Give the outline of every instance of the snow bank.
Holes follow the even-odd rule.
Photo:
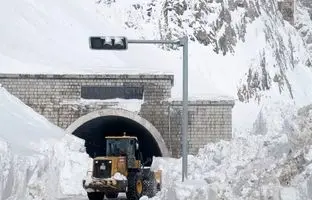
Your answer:
[[[40,150],[40,147],[33,145],[34,142],[38,142],[43,139],[60,139],[63,135],[63,131],[56,126],[51,124],[48,120],[34,111],[23,103],[18,99],[7,92],[4,88],[0,86],[0,114],[1,130],[0,137],[10,144],[11,150],[16,150],[20,152],[21,148],[36,151]]]
[[[311,137],[312,117],[312,106],[303,108],[297,112],[294,105],[290,105],[286,106],[284,102],[278,102],[264,106],[252,131],[238,134],[232,141],[223,141],[213,144],[208,144],[199,151],[198,155],[194,156],[188,156],[188,175],[189,181],[181,183],[181,159],[163,158],[155,158],[151,169],[159,169],[163,170],[163,179],[164,189],[152,200],[186,199],[190,200],[201,199],[234,199],[238,200],[251,199],[276,199],[281,200],[296,199],[300,200],[307,199],[311,196],[312,190],[310,185],[312,180],[311,172],[312,168],[311,155],[312,141]]]
[[[81,184],[81,178],[85,175],[87,170],[88,156],[84,151],[84,143],[79,139],[73,136],[65,135],[61,129],[49,123],[45,118],[38,114],[15,97],[9,94],[5,89],[0,87],[0,167],[2,171],[0,174],[0,200],[19,200],[23,199],[28,200],[54,200],[58,197],[68,194],[81,194],[84,192]]]
[[[87,154],[83,150],[83,143],[80,141],[74,141],[77,139],[73,136],[66,136],[57,143],[44,143],[45,151],[32,152],[27,155],[24,155],[24,151],[12,153],[8,147],[5,151],[0,151],[0,166],[3,171],[0,175],[0,199],[4,200],[8,198],[15,200],[25,199],[26,200],[54,200],[68,195],[84,195],[85,192],[81,184],[81,180],[85,175],[87,171],[87,165],[89,158]],[[5,148],[5,143],[1,142],[1,149]],[[74,142],[77,147],[72,147]]]
[[[46,155],[50,155],[53,150],[52,145],[55,142],[63,136],[62,130],[52,125],[44,118],[25,105],[15,97],[9,94],[4,88],[0,87],[0,133],[1,157],[0,161],[4,172],[0,178],[0,189],[1,199],[6,199],[10,197],[14,199],[19,199],[23,198],[32,199],[37,199],[40,192],[42,198],[47,195],[45,187],[49,184],[55,184],[56,177],[48,181],[46,175],[47,167],[50,158]],[[41,184],[43,182],[46,184]]]
[[[86,193],[82,186],[82,180],[86,175],[89,168],[89,164],[92,160],[85,151],[84,141],[74,136],[70,135],[65,135],[63,139],[55,145],[54,150],[55,148],[55,158],[57,165],[51,164],[59,169],[59,182],[60,192],[62,196],[71,195],[85,195]]]

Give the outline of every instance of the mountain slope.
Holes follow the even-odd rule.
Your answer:
[[[13,0],[1,4],[0,11],[0,26],[5,27],[0,33],[1,42],[0,49],[0,72],[5,73],[104,73],[136,73],[141,70],[141,73],[160,72],[165,71],[165,66],[161,69],[155,68],[156,64],[150,61],[151,66],[145,65],[147,59],[143,58],[137,60],[136,55],[140,52],[146,52],[146,47],[137,48],[136,51],[130,49],[126,52],[121,52],[103,51],[99,52],[90,50],[88,38],[93,35],[125,35],[132,36],[131,31],[124,30],[114,23],[109,23],[96,12],[95,6],[92,2],[85,0],[80,0],[73,2],[65,2],[60,0],[52,1],[45,0],[41,1],[35,0]],[[149,49],[150,53],[159,54],[160,50],[155,48],[151,50]],[[160,58],[159,64],[163,64]]]
[[[303,86],[307,82],[298,82],[297,75],[301,73],[307,81],[311,78],[310,57],[297,31],[282,19],[281,14],[277,11],[277,1],[253,0],[244,1],[234,0],[225,1],[211,0],[202,0],[198,1],[188,0],[175,1],[169,0],[153,0],[149,2],[132,1],[130,5],[118,0],[108,2],[101,1],[99,7],[106,19],[120,22],[123,26],[134,30],[139,36],[148,38],[175,39],[187,34],[193,43],[190,52],[190,68],[202,71],[201,77],[206,80],[206,85],[211,85],[224,92],[238,97],[240,101],[247,102],[252,99],[259,101],[262,98],[282,93],[288,99],[300,99],[307,95],[311,98],[311,90],[305,90]],[[191,79],[190,84],[196,83]],[[227,82],[223,79],[232,80]]]
[[[306,44],[311,56],[312,56],[312,10],[312,5],[310,1],[306,0],[300,0],[302,1],[298,1],[296,7],[296,22],[295,26],[299,32]],[[312,67],[312,63],[310,62],[307,64]]]

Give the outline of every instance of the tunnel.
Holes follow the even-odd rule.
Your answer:
[[[139,143],[139,148],[142,153],[143,161],[147,166],[151,164],[148,160],[148,158],[153,158],[153,156],[159,157],[164,156],[168,156],[168,151],[164,141],[157,129],[149,122],[138,115],[132,112],[121,109],[104,109],[106,110],[101,110],[90,113],[78,119],[71,125],[67,128],[66,132],[74,135],[84,140],[85,142],[86,151],[92,159],[96,156],[106,156],[106,143],[105,136],[122,136],[125,134],[128,136],[137,136]]]

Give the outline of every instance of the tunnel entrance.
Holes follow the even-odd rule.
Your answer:
[[[136,114],[125,110],[119,109],[106,109],[104,110],[96,111],[82,117],[75,121],[72,125],[67,128],[66,132],[74,135],[80,138],[85,140],[85,144],[86,150],[90,157],[101,156],[106,156],[106,143],[105,136],[123,136],[125,132],[127,136],[136,136],[139,142],[140,150],[143,156],[143,162],[154,156],[168,156],[168,151],[166,147],[165,143],[160,134],[155,127],[146,120],[142,118]],[[152,163],[147,163],[148,166]]]

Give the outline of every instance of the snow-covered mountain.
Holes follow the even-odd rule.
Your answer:
[[[113,1],[98,1],[100,9],[106,19],[112,22],[117,22],[127,28],[133,29],[140,37],[148,38],[175,39],[187,34],[191,41],[195,41],[190,51],[190,68],[200,70],[204,75],[200,76],[206,81],[206,85],[213,85],[221,91],[234,96],[244,102],[254,99],[258,101],[263,98],[282,93],[288,99],[303,99],[307,94],[310,98],[312,89],[303,87],[311,77],[311,57],[299,33],[288,22],[284,21],[281,14],[277,9],[277,1],[237,0],[220,1],[216,0],[183,0],[179,1],[169,0],[132,1],[125,4],[124,1],[117,0]],[[298,14],[298,24],[311,24],[311,19],[304,18]],[[308,9],[298,4],[297,9]],[[298,81],[298,74],[301,79],[307,79],[304,81]],[[304,42],[309,43],[308,35]],[[192,78],[190,83],[196,85]],[[302,27],[299,32],[304,32]]]
[[[312,55],[312,5],[310,1],[308,0],[302,0],[297,2],[296,11],[296,22],[295,26],[303,38],[311,55]],[[308,63],[309,66],[312,66],[312,62]]]
[[[54,1],[21,1],[13,0],[3,4],[0,9],[1,16],[0,25],[5,28],[0,34],[2,42],[0,46],[0,60],[1,72],[78,73],[143,73],[161,72],[174,73],[176,78],[173,96],[180,97],[182,85],[181,68],[181,52],[172,47],[158,48],[156,46],[130,45],[127,52],[118,52],[104,51],[99,52],[88,50],[88,39],[89,35],[125,35],[131,38],[162,39],[175,39],[184,35],[188,35],[190,39],[189,61],[190,73],[190,96],[204,97],[208,94],[223,94],[233,96],[243,102],[258,101],[264,98],[283,99],[296,99],[297,104],[305,104],[312,96],[312,90],[304,86],[312,76],[310,65],[311,57],[308,52],[308,48],[303,41],[301,36],[311,23],[306,14],[308,7],[298,5],[297,10],[303,9],[304,14],[299,15],[295,28],[283,19],[277,8],[277,1],[261,0],[230,0],[226,1],[214,0],[132,0],[128,1],[114,0],[93,1],[79,0],[74,2]],[[304,41],[308,44],[310,39],[306,37]]]

